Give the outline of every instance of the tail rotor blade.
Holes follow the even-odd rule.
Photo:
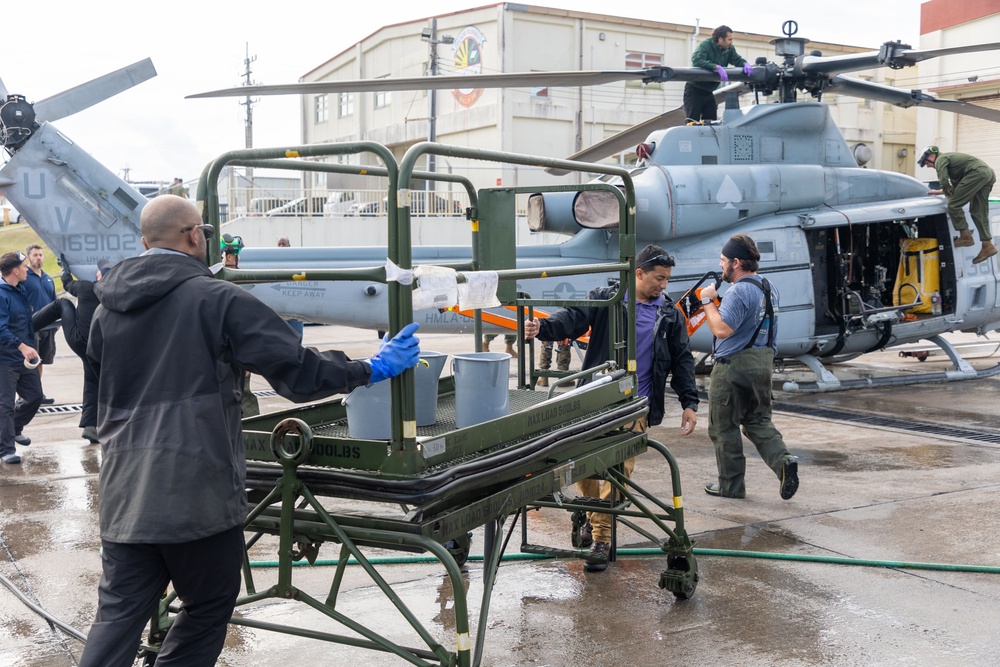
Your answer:
[[[34,110],[38,121],[53,121],[73,114],[96,104],[126,90],[155,76],[156,72],[151,60],[148,58],[92,80],[35,103]]]

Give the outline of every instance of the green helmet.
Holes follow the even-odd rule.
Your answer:
[[[223,254],[232,254],[238,256],[244,247],[242,237],[237,235],[223,234],[220,239],[220,246]]]
[[[922,154],[918,160],[918,164],[921,168],[926,166],[927,158],[931,155],[939,155],[939,147],[932,145],[925,148]]]

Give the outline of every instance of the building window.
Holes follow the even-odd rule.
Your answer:
[[[328,119],[328,106],[327,108],[328,99],[328,95],[320,95],[315,97],[314,102],[314,123],[325,123]]]
[[[353,115],[354,109],[354,97],[353,93],[339,93],[339,117],[345,117]]]
[[[391,93],[392,92],[388,91],[375,92],[375,109],[383,108],[389,106],[391,99]]]
[[[662,54],[656,54],[637,52],[627,52],[625,59],[625,67],[630,70],[639,69],[643,69],[662,66]],[[638,80],[628,80],[625,84],[629,87],[642,87],[643,83]],[[660,83],[646,84],[646,85],[661,88]]]

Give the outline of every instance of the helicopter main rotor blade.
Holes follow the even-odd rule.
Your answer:
[[[879,51],[835,56],[803,56],[800,67],[803,73],[818,74],[832,76],[849,72],[885,66],[895,69],[914,65],[925,60],[948,55],[987,51],[1000,50],[1000,43],[994,43],[924,50],[915,50],[899,42],[886,42]]]
[[[156,72],[151,60],[147,58],[32,104],[38,121],[53,121],[76,113],[126,90],[155,76]]]
[[[837,94],[842,94],[885,102],[903,108],[922,105],[936,109],[975,117],[995,122],[1000,122],[1000,111],[967,103],[963,101],[939,98],[919,90],[905,91],[881,84],[837,76],[830,80],[827,89]]]
[[[187,99],[218,97],[239,97],[265,95],[348,93],[358,92],[488,88],[537,87],[585,87],[632,80],[646,83],[674,81],[720,82],[719,74],[700,68],[653,67],[641,70],[599,71],[564,71],[434,76],[309,82],[278,85],[243,86],[190,95]],[[731,81],[744,81],[750,79],[740,68],[728,68],[727,73]]]
[[[620,132],[566,158],[568,160],[590,162],[599,160],[636,145],[647,137],[652,131],[683,125],[688,121],[683,107],[678,107],[667,112],[660,114]],[[736,82],[715,90],[714,96],[717,103],[724,101],[726,94],[730,92],[737,92],[741,94],[749,90],[743,82]],[[556,168],[547,168],[546,172],[553,175],[567,175],[569,171]]]
[[[684,107],[679,107],[651,118],[603,140],[565,159],[569,160],[591,162],[599,160],[634,146],[646,138],[654,130],[682,125],[687,121]],[[556,168],[547,168],[546,172],[553,175],[567,175],[570,171]]]

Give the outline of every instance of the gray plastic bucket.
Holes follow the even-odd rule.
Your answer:
[[[455,419],[457,428],[463,428],[508,415],[510,410],[509,405],[508,380],[511,355],[506,353],[490,352],[453,355],[452,366],[455,383]]]
[[[426,367],[422,364],[418,365],[415,371],[415,406],[417,426],[421,427],[434,425],[437,420],[438,385],[441,373],[445,365],[448,354],[428,351],[421,353],[421,359],[429,363]]]
[[[356,388],[343,400],[347,410],[349,437],[361,439],[386,440],[391,439],[391,382],[387,380],[369,386]],[[426,366],[421,363],[414,369],[416,422],[418,426],[430,426],[436,422],[438,387],[440,375],[447,359],[447,354],[427,351],[421,353],[421,359],[427,362]]]

